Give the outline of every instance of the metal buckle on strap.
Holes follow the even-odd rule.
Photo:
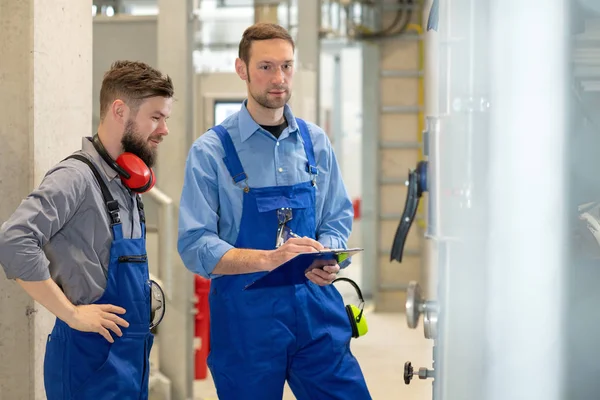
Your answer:
[[[236,175],[232,177],[232,179],[235,185],[237,186],[239,182],[235,180],[237,179],[235,178],[242,176],[244,177],[243,182],[244,180],[244,185],[243,189],[245,193],[248,193],[250,190],[248,184],[248,178],[246,173],[244,172],[241,173]]]
[[[312,186],[316,186],[316,179],[319,174],[319,172],[318,167],[314,166],[309,163],[307,163],[306,171],[310,174],[311,178]]]
[[[237,178],[241,176],[243,176],[245,181],[246,179],[247,181],[247,176],[245,172],[241,172],[243,173],[240,173],[232,177],[233,181],[237,184],[238,183]]]
[[[115,200],[111,200],[113,201],[108,201],[106,205],[107,205],[108,211],[111,218],[111,226],[113,225],[120,224],[121,222],[119,213],[119,209],[118,202]]]

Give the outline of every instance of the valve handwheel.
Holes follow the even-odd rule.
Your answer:
[[[407,361],[404,366],[404,381],[406,385],[409,385],[411,380],[412,380],[414,374],[414,370],[410,361]]]

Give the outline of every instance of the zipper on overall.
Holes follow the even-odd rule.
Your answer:
[[[142,263],[147,262],[147,256],[148,255],[145,254],[141,255],[137,255],[121,256],[118,258],[118,262],[133,262]]]

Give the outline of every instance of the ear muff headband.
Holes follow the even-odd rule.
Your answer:
[[[354,287],[361,302],[362,303],[364,304],[364,299],[361,291],[358,285],[352,280],[348,278],[342,277],[338,277],[331,283],[335,283],[337,281],[345,281],[349,283]]]
[[[130,174],[118,165],[114,159],[109,155],[104,146],[100,140],[98,134],[93,135],[93,144],[96,149],[105,162],[122,176],[127,179],[131,178]]]

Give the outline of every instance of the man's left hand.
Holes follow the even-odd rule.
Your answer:
[[[310,271],[306,273],[306,277],[312,282],[320,286],[325,286],[331,284],[335,280],[340,269],[339,265],[327,265],[322,268],[315,268]]]

